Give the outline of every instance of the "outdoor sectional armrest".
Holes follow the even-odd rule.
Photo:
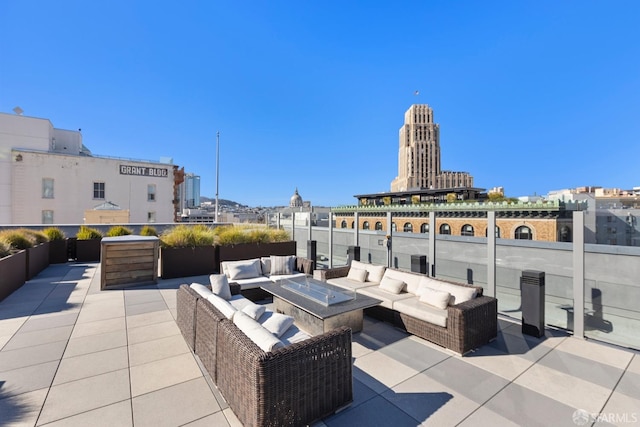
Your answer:
[[[231,295],[237,295],[241,293],[241,285],[237,283],[229,283]]]
[[[326,282],[326,280],[341,277],[346,277],[349,272],[350,266],[344,266],[340,267],[337,267],[329,269],[318,270],[320,274],[321,281]]]
[[[307,275],[312,275],[315,266],[313,261],[311,259],[303,257],[296,257],[296,270],[299,272],[304,273]]]
[[[231,408],[243,424],[256,426],[275,425],[304,425],[330,414],[351,403],[353,399],[352,378],[351,329],[343,327],[266,354],[230,322],[223,322],[219,324],[218,345],[218,387]]]
[[[456,305],[448,307],[447,329],[451,329],[451,333],[457,337],[462,346],[458,351],[463,354],[468,351],[492,340],[497,337],[497,299],[486,296],[479,296],[477,297]]]

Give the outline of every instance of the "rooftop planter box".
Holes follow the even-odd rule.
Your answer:
[[[43,233],[49,238],[49,263],[52,264],[66,263],[68,260],[68,249],[67,240],[62,230],[56,227],[50,227],[43,230]]]
[[[27,257],[26,276],[28,281],[37,275],[47,267],[49,266],[49,246],[50,242],[45,242],[27,249]]]
[[[102,235],[98,230],[85,226],[81,226],[76,236],[76,260],[79,262],[99,262],[100,260]]]
[[[198,246],[194,247],[162,247],[160,250],[160,260],[161,270],[160,274],[163,279],[193,276],[211,274],[217,271],[219,264],[217,257],[217,251],[215,246]]]
[[[21,250],[21,251],[0,259],[0,301],[1,301],[24,284],[26,280],[27,264],[27,250]]]
[[[231,261],[267,257],[271,255],[277,255],[281,256],[288,255],[296,255],[296,241],[285,241],[283,242],[259,243],[243,243],[224,245],[219,246],[219,261]]]

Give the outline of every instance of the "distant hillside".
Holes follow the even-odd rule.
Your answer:
[[[219,199],[219,206],[225,206],[234,207],[238,206],[243,207],[247,207],[247,205],[244,205],[240,203],[234,201],[223,199]],[[215,198],[210,198],[202,196],[200,198],[200,203],[209,202],[215,204]]]

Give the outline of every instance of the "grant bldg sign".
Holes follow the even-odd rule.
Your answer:
[[[122,175],[150,176],[151,177],[169,177],[168,168],[160,168],[148,167],[136,166],[122,165],[122,163],[119,167],[120,173]]]

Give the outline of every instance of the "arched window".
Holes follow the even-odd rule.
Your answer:
[[[347,228],[347,224],[346,220],[342,220],[341,224],[341,228]]]
[[[392,222],[391,227],[393,232],[397,231],[397,226],[395,222]]]
[[[497,226],[495,226],[495,236],[496,238],[500,238],[500,234],[501,232],[499,227]],[[487,230],[486,228],[485,233],[485,237],[487,237],[488,228]]]
[[[382,223],[378,221],[378,222],[375,223],[375,230],[382,230]]]
[[[412,232],[413,230],[412,224],[408,222],[404,224],[403,229],[404,232]]]
[[[422,223],[420,227],[420,232],[423,233],[428,233],[429,231],[429,224],[427,223]]]
[[[354,229],[355,223],[353,220],[351,223],[351,229]]]
[[[365,230],[369,230],[370,228],[369,222],[368,221],[364,221],[363,224],[362,229]]]
[[[519,226],[515,231],[515,239],[532,240],[532,233],[530,228],[526,226]]]
[[[449,225],[445,223],[443,225],[442,223],[439,229],[439,233],[445,235],[449,235],[451,234],[451,230]]]
[[[461,231],[461,235],[464,236],[474,236],[474,228],[473,226],[469,224],[466,224],[462,226]]]

